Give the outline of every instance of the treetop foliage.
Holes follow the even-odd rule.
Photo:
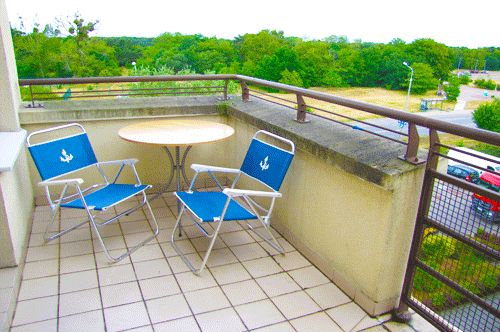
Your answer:
[[[473,112],[473,120],[479,128],[496,132],[500,132],[500,99],[495,99],[491,102],[482,104]]]
[[[296,37],[285,37],[283,31],[263,30],[258,33],[240,35],[231,40],[206,37],[200,34],[188,35],[167,32],[155,38],[120,37],[116,38],[91,37],[91,33],[97,29],[99,21],[85,21],[78,13],[72,19],[58,20],[55,25],[46,25],[43,31],[38,27],[29,33],[12,28],[19,78],[65,77],[122,75],[126,67],[131,75],[139,68],[169,68],[175,73],[187,70],[197,73],[205,72],[242,74],[304,87],[361,86],[406,90],[408,86],[411,72],[402,62],[407,62],[414,70],[412,92],[421,93],[437,88],[440,81],[448,80],[451,70],[457,68],[466,69],[483,68],[489,70],[500,70],[500,48],[484,48],[480,49],[452,48],[431,39],[418,39],[408,44],[397,37],[387,44],[372,43],[355,40],[351,43],[346,36],[333,35],[320,40],[306,40]],[[64,37],[60,31],[68,32]]]

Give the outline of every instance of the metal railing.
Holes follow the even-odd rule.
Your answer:
[[[500,273],[500,232],[499,227],[484,220],[480,213],[472,212],[471,194],[487,198],[492,202],[500,202],[500,194],[473,183],[462,180],[437,170],[438,159],[448,157],[441,151],[454,148],[440,143],[438,132],[447,133],[500,147],[500,134],[493,132],[450,123],[386,107],[283,84],[241,75],[189,75],[177,76],[121,77],[20,80],[19,85],[52,85],[189,81],[224,81],[223,88],[214,89],[213,93],[223,93],[223,101],[228,99],[228,81],[240,82],[242,101],[250,101],[250,96],[297,110],[296,121],[307,125],[310,117],[321,117],[359,130],[358,122],[379,129],[391,130],[306,104],[307,98],[358,110],[408,123],[408,133],[404,133],[407,142],[363,129],[363,131],[406,145],[406,153],[402,158],[411,163],[426,163],[424,181],[412,245],[401,300],[400,313],[410,307],[423,316],[442,331],[498,330],[500,326]],[[428,128],[429,149],[427,160],[417,158],[420,139],[416,126]],[[248,86],[277,90],[295,95],[295,100],[289,100]],[[155,91],[158,95],[182,93],[186,91]],[[106,97],[111,95],[94,90],[92,97]],[[474,267],[458,264],[467,259],[474,260]],[[133,87],[126,91],[120,91],[120,95],[137,93]],[[146,90],[138,93],[148,94],[152,91]],[[312,108],[319,112],[307,112]],[[39,95],[33,93],[33,99]],[[192,93],[200,92],[193,89]],[[452,268],[457,270],[449,273]],[[346,121],[335,120],[339,118]]]
[[[49,79],[23,79],[19,80],[20,86],[30,86],[31,102],[27,107],[43,107],[38,102],[50,100],[63,100],[89,98],[134,97],[176,95],[205,94],[215,94],[222,93],[225,99],[227,99],[229,78],[224,78],[224,75],[178,75],[174,76],[134,76],[112,77],[65,78]],[[96,84],[96,88],[77,90],[69,88],[54,92],[37,92],[33,90],[33,86],[53,86],[84,85],[91,87]],[[195,81],[223,81],[224,85],[211,85],[195,86],[188,84],[177,86],[169,83],[185,82],[189,83]],[[108,89],[99,88],[99,85],[109,85]],[[147,83],[156,83],[157,86],[148,87]],[[120,83],[125,85],[116,87]]]
[[[250,96],[263,99],[272,102],[273,97],[259,91],[250,89],[249,85],[290,93],[296,96],[295,104],[297,109],[296,122],[307,123],[307,116],[320,117],[349,126],[354,129],[361,129],[356,125],[351,125],[352,121],[399,134],[406,137],[406,141],[396,139],[367,130],[363,131],[406,145],[406,152],[402,158],[408,162],[418,164],[426,161],[417,157],[420,138],[416,126],[426,127],[431,131],[438,131],[453,134],[491,144],[500,145],[500,135],[492,132],[463,126],[383,106],[350,99],[316,91],[242,75],[226,74],[228,75],[185,75],[163,76],[134,76],[112,77],[72,78],[46,79],[19,79],[20,86],[29,86],[32,93],[32,100],[31,107],[36,107],[36,101],[49,100],[44,98],[45,94],[33,92],[33,86],[44,86],[80,84],[107,84],[132,83],[128,88],[117,91],[103,90],[98,90],[75,95],[69,98],[90,98],[128,96],[139,95],[166,95],[218,93],[222,94],[221,100],[228,100],[228,81],[237,81],[241,84],[242,101],[250,101]],[[304,98],[309,98],[362,111],[408,123],[408,133],[398,132],[369,123],[325,110],[321,110],[321,114],[308,112],[308,108],[320,109],[306,103]],[[133,83],[161,82],[191,82],[193,81],[220,81],[224,82],[223,86],[187,87],[180,89],[166,86],[154,91],[136,88]],[[329,115],[343,118],[349,122],[333,120]],[[280,104],[286,106],[285,102]],[[59,94],[64,94],[64,90]]]
[[[431,147],[422,191],[414,236],[403,289],[401,312],[408,306],[424,317],[441,331],[498,331],[500,327],[500,253],[500,233],[498,223],[500,217],[495,210],[495,202],[500,202],[500,193],[491,186],[485,188],[485,182],[469,177],[472,182],[456,177],[460,173],[454,173],[452,168],[449,175],[436,170],[437,158],[446,158],[448,161],[470,166],[486,175],[489,170],[461,159],[450,158],[440,150],[446,149],[464,152],[436,141]],[[489,161],[500,166],[497,161]]]

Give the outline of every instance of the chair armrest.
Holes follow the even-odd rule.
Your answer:
[[[39,186],[43,186],[62,185],[80,185],[84,182],[83,179],[79,178],[75,178],[77,179],[69,179],[53,180],[49,180],[43,181],[38,183]]]
[[[110,161],[98,162],[97,164],[101,166],[102,165],[111,165],[118,164],[129,165],[133,165],[138,162],[138,159],[133,158],[131,159],[116,160]]]
[[[272,197],[276,197],[277,198],[282,197],[282,194],[278,192],[259,191],[251,190],[233,189],[229,188],[225,188],[222,192],[231,197],[237,197],[245,195],[248,196]]]
[[[209,172],[207,171],[216,172],[236,173],[238,173],[241,171],[238,169],[221,167],[196,164],[191,164],[191,168],[197,172]]]

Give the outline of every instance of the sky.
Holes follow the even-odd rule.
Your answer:
[[[31,26],[35,20],[42,25],[53,23],[55,18],[72,16],[78,11],[87,22],[99,20],[99,31],[92,36],[113,37],[127,36],[134,37],[156,37],[165,32],[174,33],[178,32],[184,35],[199,34],[208,37],[231,39],[249,33],[257,33],[265,29],[283,31],[286,37],[298,37],[309,40],[320,40],[331,35],[345,36],[352,42],[357,39],[367,42],[387,44],[397,37],[408,43],[421,38],[428,38],[451,47],[456,46],[463,46],[471,49],[491,46],[500,47],[500,35],[498,27],[498,14],[500,10],[500,0],[485,0],[466,2],[446,0],[424,0],[414,1],[388,0],[346,0],[340,1],[310,0],[302,2],[292,1],[287,2],[268,0],[236,1],[224,0],[178,0],[174,1],[146,0],[123,2],[100,0],[71,1],[67,0],[6,0],[9,19],[13,27],[18,27],[21,15],[26,26]]]

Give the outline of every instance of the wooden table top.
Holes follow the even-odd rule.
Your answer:
[[[218,122],[184,119],[166,119],[162,120],[158,120],[131,124],[119,130],[118,134],[122,139],[133,142],[151,145],[168,146],[187,146],[205,144],[224,140],[230,137],[234,134],[234,129],[227,125]]]

